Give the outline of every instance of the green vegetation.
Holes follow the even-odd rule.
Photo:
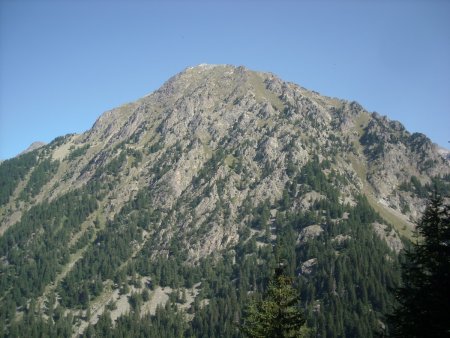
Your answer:
[[[29,306],[24,312],[23,317],[20,321],[13,321],[10,327],[8,334],[5,334],[4,337],[18,338],[27,337],[33,338],[44,337],[72,337],[72,327],[74,323],[74,319],[72,315],[64,315],[60,306],[53,311],[52,318],[55,318],[55,321],[45,319],[41,317],[35,303],[32,301]]]
[[[199,284],[199,293],[189,308],[190,322],[178,304],[188,301],[175,292],[165,307],[160,307],[154,315],[141,315],[143,302],[149,299],[148,290],[129,295],[132,312],[121,317],[113,327],[107,310],[95,325],[90,325],[84,333],[86,337],[122,337],[127,331],[129,336],[200,337],[242,337],[238,324],[245,315],[245,307],[254,299],[265,299],[275,285],[269,282],[279,261],[286,262],[286,280],[292,281],[292,286],[283,285],[292,295],[297,294],[296,303],[303,313],[310,332],[323,337],[358,336],[373,336],[375,331],[382,331],[380,324],[391,308],[392,298],[386,290],[397,285],[399,280],[396,255],[373,233],[371,223],[381,219],[364,197],[359,197],[354,207],[339,204],[339,192],[334,186],[343,179],[332,173],[329,161],[319,162],[317,157],[301,168],[290,165],[291,182],[286,185],[280,200],[272,202],[267,200],[254,206],[250,196],[238,211],[241,222],[239,242],[230,249],[201,259],[195,264],[186,264],[188,257],[182,234],[177,232],[168,240],[162,240],[158,234],[164,229],[169,229],[179,215],[171,211],[154,208],[152,202],[155,198],[151,189],[144,188],[100,228],[90,225],[72,246],[66,245],[74,235],[81,231],[81,225],[90,215],[92,220],[106,189],[110,189],[113,179],[125,166],[130,156],[138,160],[140,156],[123,148],[117,156],[95,174],[96,179],[84,188],[72,191],[51,202],[45,201],[26,212],[19,223],[9,229],[0,239],[0,256],[5,257],[1,264],[0,300],[3,310],[0,320],[6,333],[12,336],[61,336],[78,318],[61,315],[68,309],[75,313],[90,306],[111,284],[125,295],[144,275],[152,281],[149,287],[168,286],[176,290],[185,290]],[[28,299],[37,299],[43,292],[45,286],[54,281],[58,272],[68,261],[69,255],[83,248],[83,256],[55,287],[58,294],[58,305],[54,302],[45,310],[51,321],[40,320],[39,309],[30,309]],[[193,183],[196,188],[208,188],[202,183],[209,180],[209,174],[227,159],[227,152],[218,149],[205,166],[209,169],[198,174]],[[324,197],[311,204],[310,210],[299,210],[293,207],[299,196],[314,190]],[[226,224],[230,209],[220,200],[210,218]],[[302,243],[298,240],[300,232],[314,223],[324,231]],[[181,147],[176,145],[161,156],[169,166],[181,156]],[[201,240],[204,232],[191,232],[189,240]],[[31,328],[23,326],[32,314],[36,315]],[[222,194],[224,182],[217,180],[217,191]],[[192,200],[179,201],[190,207]],[[276,217],[270,213],[278,209]],[[312,262],[308,269],[304,262]],[[108,310],[115,310],[112,302]],[[338,240],[340,234],[345,240]]]
[[[45,150],[52,149],[54,149],[61,146],[62,145],[75,134],[68,134],[61,136],[57,137],[46,146],[45,145]]]
[[[283,275],[282,268],[278,268],[273,279],[269,283],[268,289],[262,300],[258,300],[251,302],[247,308],[243,322],[240,328],[241,332],[246,336],[251,338],[276,337],[284,338],[285,337],[304,337],[303,325],[305,321],[299,307],[299,298],[292,284],[292,278]]]
[[[150,276],[153,285],[169,286],[175,289],[190,288],[196,283],[201,282],[200,293],[194,301],[190,312],[195,315],[189,325],[182,319],[175,325],[184,336],[241,337],[236,323],[243,315],[250,298],[261,298],[266,292],[277,261],[286,260],[286,272],[292,279],[300,296],[298,300],[310,330],[323,337],[356,336],[373,336],[375,331],[383,331],[380,323],[385,321],[384,315],[390,311],[393,300],[387,289],[398,285],[397,256],[373,233],[370,223],[381,220],[364,197],[360,197],[356,206],[352,208],[338,205],[334,201],[329,201],[331,207],[337,210],[341,209],[349,214],[348,219],[335,222],[320,209],[303,212],[290,212],[290,203],[271,225],[268,210],[287,202],[282,200],[273,205],[266,202],[249,211],[253,216],[244,226],[241,237],[234,254],[224,252],[221,259],[210,257],[201,259],[197,266],[189,266],[184,263],[187,257],[180,245],[181,238],[174,237],[163,248],[156,239],[148,240],[136,258],[128,263],[126,270],[119,270],[113,278],[119,284],[127,283],[126,275]],[[309,183],[334,199],[334,194],[322,173],[317,162],[306,165],[304,172],[310,174]],[[141,224],[158,224],[152,220],[158,214],[151,210],[146,201],[152,200],[149,193],[141,193],[131,207],[148,220]],[[300,244],[296,241],[299,232],[309,225],[320,223],[325,231],[317,237]],[[257,246],[255,237],[249,238],[249,231],[244,231],[250,227],[276,232],[276,240],[265,237],[264,241],[274,245]],[[173,299],[164,312],[168,325],[173,325],[180,314]],[[137,318],[131,315],[123,317],[128,326],[142,327]],[[309,273],[304,272],[303,263],[312,260],[316,262]],[[295,200],[296,189],[287,188],[286,193],[291,201]],[[156,252],[168,252],[167,256],[148,260]],[[110,327],[109,335],[118,335],[119,329]],[[133,219],[125,216],[131,213],[123,211],[124,221],[128,222]],[[301,183],[302,189],[312,189],[308,183]],[[148,321],[154,323],[156,317],[148,315]],[[345,240],[336,240],[338,235],[346,235]],[[118,244],[123,236],[117,236],[114,243]],[[92,279],[92,273],[80,279]],[[200,305],[207,300],[207,306]],[[85,261],[79,266],[87,266]],[[91,330],[99,330],[96,325]],[[166,332],[169,337],[174,336]]]
[[[2,260],[0,267],[0,291],[1,307],[6,310],[1,312],[0,323],[11,323],[16,314],[16,310],[27,310],[27,300],[41,295],[46,285],[52,282],[62,266],[68,263],[69,253],[68,243],[72,235],[80,230],[81,223],[97,208],[98,186],[90,185],[83,189],[70,192],[51,202],[45,201],[32,207],[29,211],[25,212],[20,221],[6,231],[0,239],[0,256]]]
[[[24,180],[25,177],[32,167],[36,165],[37,159],[38,151],[36,150],[11,159],[6,160],[0,164],[0,206],[6,204],[16,188],[20,181]]]
[[[410,181],[408,182],[403,182],[399,187],[400,190],[414,193],[417,196],[421,198],[428,198],[434,192],[442,196],[450,196],[450,175],[445,175],[441,177],[437,176],[432,178],[430,183],[422,184],[416,176],[411,176]]]
[[[450,275],[450,207],[444,204],[442,197],[435,194],[431,199],[421,221],[417,228],[419,238],[405,254],[405,260],[402,266],[402,285],[396,291],[396,298],[398,303],[391,318],[392,324],[392,337],[448,337],[450,332],[450,324],[448,317],[450,310],[450,290],[448,286]]]
[[[149,253],[145,252],[136,262],[136,271],[150,276],[155,283],[176,288],[180,286],[191,287],[194,282],[202,281],[201,293],[195,301],[193,308],[194,318],[186,335],[218,337],[238,337],[235,320],[242,316],[243,310],[248,302],[249,292],[264,292],[277,260],[282,259],[286,260],[288,273],[294,277],[301,297],[299,299],[309,326],[315,331],[326,337],[373,335],[373,330],[380,330],[378,322],[389,309],[392,299],[385,289],[395,286],[398,281],[395,256],[380,239],[374,236],[369,224],[378,217],[362,197],[357,207],[349,210],[351,217],[337,226],[327,227],[325,234],[300,246],[296,242],[296,233],[318,219],[317,214],[287,213],[282,217],[277,217],[275,225],[278,234],[274,251],[268,246],[257,249],[254,239],[240,241],[236,248],[236,264],[232,264],[233,258],[225,254],[222,260],[215,262],[211,259],[205,259],[196,267],[188,267],[183,264],[185,257],[182,251],[175,245],[169,247],[170,257],[151,263],[146,258]],[[311,274],[300,274],[302,263],[314,257],[318,261]],[[342,233],[352,236],[348,241],[340,242],[333,240],[337,235]],[[209,305],[205,307],[200,306],[202,299],[207,299]],[[319,314],[315,309],[320,304],[321,310]],[[135,272],[134,264],[128,268]],[[149,243],[148,250],[152,248]]]
[[[95,326],[90,325],[82,336],[87,338],[90,337],[118,338],[127,337],[155,337],[176,338],[183,337],[186,329],[188,325],[182,312],[178,311],[174,305],[170,305],[165,307],[158,307],[154,316],[148,314],[141,317],[139,311],[122,316],[116,321],[113,329],[110,317],[110,313],[107,311],[100,316],[99,320]]]
[[[45,147],[0,164],[0,337],[220,337],[224,338],[294,336],[330,338],[386,336],[392,332],[405,335],[401,325],[390,327],[387,316],[397,306],[400,323],[407,324],[412,320],[426,323],[435,337],[440,335],[444,314],[431,325],[435,315],[424,293],[404,295],[406,287],[420,285],[437,290],[449,279],[445,272],[436,280],[433,268],[442,266],[448,271],[447,239],[432,244],[440,250],[438,255],[411,256],[424,253],[421,240],[407,255],[405,279],[396,299],[389,291],[400,286],[401,263],[396,251],[400,246],[392,227],[402,235],[410,230],[410,223],[391,206],[415,217],[422,197],[428,197],[431,187],[446,197],[450,191],[450,175],[432,178],[428,172],[447,172],[444,162],[440,162],[428,139],[419,133],[411,135],[398,123],[364,111],[360,105],[330,98],[281,82],[275,77],[220,66],[209,76],[203,71],[187,70],[150,96],[106,114],[96,124],[93,133],[58,138]],[[386,169],[386,184],[394,177],[409,177],[400,189],[371,186],[383,178]],[[403,310],[416,298],[421,306],[413,311],[426,317],[411,320]],[[414,163],[404,157],[387,165],[386,161],[400,150],[412,155]],[[432,304],[439,304],[437,293],[430,292]],[[429,263],[434,267],[421,272],[422,267]],[[450,312],[445,307],[436,316]],[[239,79],[236,83],[230,80],[236,74]],[[282,261],[283,272],[277,271]],[[433,210],[447,210],[442,206]]]
[[[71,161],[77,158],[85,155],[90,147],[90,144],[86,144],[82,146],[75,149],[71,151],[67,157],[67,160]]]
[[[142,242],[142,230],[150,227],[151,218],[153,215],[151,210],[147,211],[143,206],[147,206],[148,196],[139,193],[136,199],[127,204],[116,217],[114,221],[109,221],[104,229],[98,232],[93,246],[89,246],[82,259],[77,262],[73,268],[63,280],[58,288],[61,299],[61,304],[67,307],[76,307],[87,308],[90,301],[101,293],[103,289],[103,282],[108,279],[114,279],[118,284],[122,285],[125,281],[125,276],[122,271],[117,269],[132,255],[133,249],[130,243],[138,243]],[[139,210],[142,212],[137,212],[132,210]]]
[[[54,161],[49,159],[45,159],[39,162],[39,163],[32,172],[28,181],[25,187],[21,193],[21,198],[26,200],[29,196],[33,197],[37,195],[41,190],[44,185],[49,182],[56,173],[58,169],[60,164],[58,160]]]

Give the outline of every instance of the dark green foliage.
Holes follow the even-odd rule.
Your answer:
[[[26,175],[32,167],[36,164],[38,151],[33,151],[11,159],[6,160],[0,164],[0,206],[6,204],[16,188],[19,182],[24,179]]]
[[[309,241],[299,253],[302,261],[317,257],[317,263],[313,268],[312,274],[302,274],[301,293],[308,306],[308,323],[315,328],[318,333],[327,337],[344,337],[373,336],[373,332],[381,330],[377,320],[383,320],[383,314],[389,311],[392,301],[387,289],[396,285],[398,277],[395,271],[396,258],[389,250],[386,245],[376,237],[368,226],[374,219],[361,222],[361,218],[367,218],[361,211],[360,215],[350,211],[350,219],[336,226],[330,227],[323,236],[321,241]],[[349,239],[339,242],[333,238],[339,234],[351,235]],[[314,313],[314,306],[320,303],[320,312]]]
[[[292,279],[282,273],[279,267],[274,277],[269,283],[267,291],[261,300],[251,302],[247,309],[243,322],[240,328],[243,334],[248,337],[256,338],[273,337],[303,337],[302,328],[305,321],[299,306],[299,298],[292,284]]]
[[[142,295],[142,299],[145,303],[146,302],[150,299],[150,293],[146,287],[142,292],[141,297]]]
[[[135,167],[142,161],[143,155],[141,151],[133,149],[128,148],[127,150],[127,154],[133,158],[132,166]]]
[[[157,142],[153,144],[149,147],[148,151],[150,154],[155,153],[164,148],[164,143],[160,141],[157,141]]]
[[[59,338],[61,337],[68,338],[72,337],[72,326],[74,322],[72,315],[64,316],[58,311],[55,311],[55,314],[47,320],[41,317],[35,308],[35,304],[31,302],[30,306],[24,313],[24,315],[20,322],[14,322],[11,326],[8,333],[4,335],[4,337],[19,338],[27,337],[32,338],[39,338],[43,337],[50,338]]]
[[[359,184],[349,170],[341,170],[343,161],[353,159],[359,164],[375,164],[370,160],[383,158],[395,143],[410,144],[422,170],[434,165],[427,154],[428,140],[420,135],[409,135],[399,124],[380,117],[369,118],[358,104],[318,99],[266,77],[265,88],[256,83],[257,77],[246,78],[239,70],[240,82],[230,95],[222,91],[203,90],[203,84],[166,86],[153,97],[119,109],[120,119],[112,126],[96,124],[102,131],[81,137],[62,136],[28,157],[20,157],[0,167],[0,210],[6,223],[1,225],[0,252],[0,335],[10,337],[65,337],[78,335],[70,329],[107,308],[95,324],[89,325],[81,337],[243,337],[238,324],[244,322],[244,331],[251,336],[300,336],[299,328],[306,324],[312,337],[372,337],[382,331],[394,299],[386,290],[398,286],[399,279],[397,255],[373,232],[373,222],[383,222],[364,196],[354,196]],[[182,128],[186,135],[176,135],[176,110],[195,110],[200,114],[206,106],[196,103],[205,96],[219,100],[203,119],[194,118]],[[414,177],[402,187],[412,193],[399,193],[401,209],[406,212],[411,195],[428,196],[428,188]],[[160,292],[160,287],[171,287],[170,300],[152,315],[143,313],[152,297]],[[130,310],[113,323],[109,312],[115,310],[116,293],[121,293],[120,303],[128,297]],[[51,161],[51,151],[75,141],[58,172],[58,163]],[[431,182],[442,193],[450,192],[448,176],[445,183]],[[273,279],[273,272],[281,260],[284,264],[286,276],[279,275]],[[177,87],[195,95],[194,100],[178,98]],[[243,106],[226,113],[237,94]],[[366,158],[362,158],[356,135],[365,127],[361,141]],[[331,105],[338,105],[329,120],[323,110]],[[268,102],[259,99],[265,90],[271,93]],[[197,134],[202,131],[210,134],[207,142]],[[95,150],[80,142],[93,140]],[[221,128],[219,119],[225,115],[227,123]],[[173,98],[167,102],[163,101],[165,93]],[[303,166],[304,160],[312,153],[311,160]],[[254,304],[246,314],[245,309],[248,303]],[[407,175],[409,168],[398,175]],[[25,200],[13,199],[17,195]]]
[[[14,311],[1,312],[0,322],[7,323],[15,313],[16,306],[23,310],[28,298],[40,295],[45,287],[53,280],[61,267],[68,263],[69,253],[68,243],[72,235],[80,230],[80,225],[97,207],[96,195],[93,191],[96,187],[91,186],[83,189],[70,192],[51,202],[44,202],[33,207],[23,215],[21,221],[6,231],[0,239],[0,256],[4,257],[0,265],[0,272],[1,276],[0,283],[1,307],[14,308]]]
[[[128,300],[132,310],[135,312],[140,312],[140,308],[143,300],[141,294],[133,292],[128,298]]]
[[[116,216],[113,221],[107,221],[105,229],[98,232],[93,245],[89,246],[82,259],[77,262],[73,268],[62,281],[58,288],[61,299],[61,304],[67,307],[79,307],[86,308],[89,300],[99,295],[102,290],[102,283],[107,279],[113,279],[120,282],[124,287],[128,288],[128,284],[121,276],[122,271],[117,271],[118,267],[133,254],[133,245],[142,242],[142,230],[151,228],[154,223],[159,221],[159,214],[151,208],[149,192],[143,189],[132,201],[128,202]],[[143,265],[148,265],[148,256],[146,256]],[[146,271],[143,268],[137,271]],[[135,263],[139,269],[139,263]],[[151,249],[150,244],[146,247]]]
[[[54,176],[58,169],[60,164],[58,160],[54,161],[48,159],[44,159],[38,164],[32,172],[26,186],[22,192],[21,197],[26,199],[29,196],[33,197],[37,195],[40,191],[43,186],[50,181],[50,179]]]
[[[87,151],[90,147],[90,144],[86,144],[82,146],[75,149],[71,151],[67,157],[67,160],[71,161],[77,158],[85,155]]]
[[[417,178],[416,176],[412,176],[411,179],[411,183],[416,194],[422,197],[426,197],[427,195],[427,189],[425,189]]]
[[[67,134],[62,136],[57,137],[53,140],[46,146],[44,147],[47,149],[54,149],[64,144],[66,141],[67,140],[75,134]]]
[[[450,323],[449,319],[450,307],[450,291],[448,284],[450,277],[450,207],[444,204],[442,197],[434,195],[431,199],[423,216],[417,228],[419,238],[405,254],[405,261],[402,266],[402,286],[396,290],[396,297],[398,304],[391,318],[392,324],[392,336],[397,337],[450,337]]]
[[[75,307],[79,305],[84,309],[88,305],[88,301],[92,297],[98,296],[102,290],[102,282],[107,279],[113,279],[117,269],[123,261],[127,259],[132,253],[132,248],[131,243],[134,241],[138,242],[142,240],[142,234],[141,229],[134,224],[123,226],[120,221],[108,223],[105,230],[99,232],[94,243],[87,251],[81,260],[77,262],[69,274],[65,277],[60,286],[59,291],[61,299],[61,304],[68,307]]]
[[[431,184],[429,184],[430,190],[431,190],[442,196],[446,197],[450,196],[450,174],[448,174],[441,177],[433,177],[432,180]]]
[[[64,248],[70,236],[80,230],[80,223],[96,208],[96,204],[80,211],[76,206],[102,199],[102,189],[108,189],[104,182],[111,182],[111,176],[123,169],[125,161],[135,154],[123,149],[106,171],[99,172],[95,185],[69,194],[65,203],[75,208],[72,215],[69,210],[57,212],[52,203],[47,203],[36,215],[37,223],[26,218],[27,222],[13,227],[14,232],[7,231],[0,241],[7,243],[8,262],[26,262],[25,253],[36,251],[21,238],[37,237],[31,241],[49,249],[55,256],[41,256],[41,263],[49,266],[38,270],[49,274],[45,283],[52,281],[61,262],[67,262],[68,253],[84,248],[83,255],[57,287],[60,307],[55,313],[66,307],[72,309],[87,308],[104,287],[106,280],[113,280],[114,285],[124,294],[130,293],[130,283],[136,285],[142,276],[147,276],[151,282],[129,298],[133,310],[118,320],[114,327],[106,312],[96,325],[90,325],[83,335],[101,337],[128,337],[138,336],[161,337],[242,337],[237,325],[241,320],[244,309],[250,298],[260,299],[267,292],[270,278],[279,261],[286,262],[286,274],[292,276],[298,303],[312,332],[323,337],[372,337],[389,310],[392,300],[386,289],[397,285],[396,257],[372,231],[371,223],[380,220],[364,197],[358,197],[355,208],[339,204],[339,192],[332,186],[339,179],[325,170],[331,165],[326,161],[319,163],[317,157],[298,172],[291,172],[293,182],[287,183],[280,200],[272,203],[268,200],[255,207],[249,195],[239,210],[240,238],[236,246],[202,259],[194,265],[186,264],[188,256],[182,232],[175,231],[170,239],[161,242],[160,231],[176,224],[177,214],[170,209],[156,210],[152,207],[152,190],[144,188],[105,224],[95,220],[70,248]],[[22,295],[11,286],[18,281],[13,265],[1,265],[2,281],[2,321],[10,331],[10,319],[25,308],[26,298],[36,298],[42,291],[42,286],[37,283],[38,289]],[[145,291],[156,286],[169,286],[175,290],[166,308],[159,308],[155,316],[141,316],[140,309],[149,296]],[[316,190],[326,197],[307,210],[298,211],[293,206],[303,192]],[[189,324],[175,304],[186,301],[182,295],[195,286],[199,293],[188,311],[193,317]],[[225,218],[223,226],[227,226],[227,202],[220,200],[204,228],[208,231],[208,222],[217,222]],[[320,225],[324,231],[317,237],[301,243],[297,241],[302,230],[312,224]],[[160,154],[171,164],[178,159],[180,146],[174,146],[169,153]],[[206,166],[213,170],[225,159],[226,154],[219,151]],[[310,272],[304,272],[303,262],[317,259]],[[203,233],[194,231],[189,236],[190,240],[200,240]],[[199,188],[210,173],[205,171],[197,182]],[[28,273],[35,274],[29,266],[20,276],[25,280]],[[347,235],[347,240],[336,241],[336,235]],[[223,189],[221,180],[216,180],[217,190]],[[132,255],[136,246],[142,246],[137,255]],[[178,203],[189,205],[191,201],[182,201],[183,195]],[[53,237],[46,232],[46,228],[56,233]],[[41,231],[48,241],[43,245]],[[343,212],[349,215],[348,219],[341,219]],[[148,237],[143,244],[144,229]],[[270,212],[275,209],[279,210],[276,215]]]
[[[321,163],[319,162],[318,157],[314,157],[314,159],[306,164],[301,170],[300,173],[296,179],[297,182],[301,184],[307,185],[313,190],[319,192],[324,193],[327,197],[332,203],[336,204],[339,196],[339,193],[335,187],[331,183],[322,170],[327,168],[330,162],[324,161]]]
[[[445,175],[441,177],[437,176],[432,178],[430,183],[422,184],[416,176],[411,176],[410,182],[404,182],[399,185],[399,189],[403,191],[411,192],[419,197],[424,198],[429,198],[434,191],[441,196],[450,196],[450,175]]]
[[[240,337],[236,325],[248,300],[249,292],[255,293],[255,298],[267,288],[269,277],[277,261],[282,260],[286,261],[286,271],[290,274],[301,275],[294,279],[301,295],[298,299],[308,321],[308,327],[325,337],[354,337],[363,336],[372,337],[375,331],[380,329],[379,320],[384,320],[383,314],[389,311],[392,300],[386,289],[396,285],[398,277],[395,271],[396,257],[379,238],[374,235],[369,223],[379,220],[379,216],[373,211],[364,197],[359,197],[357,206],[346,210],[349,214],[349,219],[332,226],[323,225],[325,231],[323,235],[300,246],[296,242],[297,233],[307,226],[316,222],[315,216],[308,213],[288,213],[277,215],[274,226],[278,235],[273,251],[270,245],[257,249],[254,238],[247,240],[243,239],[236,247],[235,265],[231,256],[225,255],[222,260],[204,259],[197,267],[189,267],[184,264],[186,257],[176,244],[176,238],[169,246],[162,248],[150,243],[143,248],[142,255],[129,267],[143,275],[150,275],[155,284],[177,288],[181,286],[190,287],[195,283],[202,281],[200,294],[194,302],[192,312],[196,315],[183,335],[199,337]],[[301,274],[301,263],[312,258],[318,259],[311,274]],[[147,259],[156,250],[169,250],[169,257],[151,262]],[[341,242],[333,240],[339,233],[351,236],[348,240]],[[201,299],[208,299],[208,306],[200,306]],[[320,304],[320,312],[313,310]]]
[[[253,217],[252,226],[255,228],[262,230],[266,230],[269,225],[268,223],[270,218],[270,208],[269,210],[270,205],[268,201],[267,201],[263,203],[262,203],[256,208],[254,209],[253,213]]]
[[[164,307],[158,307],[154,316],[148,315],[141,317],[139,313],[134,312],[120,317],[116,322],[113,329],[109,312],[107,312],[101,316],[98,322],[95,326],[90,326],[81,337],[103,337],[107,338],[140,337],[151,337],[178,338],[183,337],[187,326],[187,323],[182,313],[176,310],[176,307],[168,306]]]
[[[426,146],[431,144],[430,140],[424,134],[415,132],[408,138],[408,144],[414,152],[419,153],[423,150],[422,149],[426,148]]]
[[[115,157],[106,165],[98,168],[94,176],[95,178],[99,178],[104,174],[108,175],[117,176],[126,161],[127,157],[125,151],[121,151],[119,155]]]
[[[383,156],[385,149],[386,141],[383,136],[388,134],[387,128],[380,122],[376,119],[372,119],[364,130],[363,134],[360,139],[360,143],[364,146],[364,152],[367,157],[372,161],[377,159]]]

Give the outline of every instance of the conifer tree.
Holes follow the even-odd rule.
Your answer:
[[[406,261],[402,267],[402,275],[403,285],[395,291],[398,305],[390,319],[392,323],[392,336],[397,337],[450,337],[450,290],[449,286],[450,276],[450,207],[444,204],[443,199],[435,194],[431,199],[417,228],[419,238],[410,251],[406,251]]]
[[[278,268],[273,279],[269,284],[268,289],[262,300],[253,302],[248,306],[246,315],[243,323],[240,327],[241,331],[245,336],[254,338],[261,337],[304,337],[304,331],[303,326],[305,321],[301,312],[298,306],[299,300],[298,294],[292,285],[292,279],[283,274],[282,268]]]

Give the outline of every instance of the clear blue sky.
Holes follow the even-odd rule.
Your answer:
[[[326,95],[357,101],[367,109],[400,121],[411,131],[423,132],[440,145],[449,147],[450,133],[450,1],[240,1],[234,0],[186,1],[35,1],[0,0],[0,159],[10,158],[37,140],[48,142],[60,135],[88,130],[102,112],[150,93],[170,77],[188,66],[204,63],[222,63],[242,65],[254,70],[270,71],[285,79]]]

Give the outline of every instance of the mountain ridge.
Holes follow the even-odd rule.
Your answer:
[[[169,134],[166,138],[171,138],[169,146],[173,145],[175,136],[169,131],[174,130],[179,131],[179,119],[191,127],[191,132],[195,125],[201,123],[201,110],[212,109],[211,95],[215,94],[214,98],[220,102],[226,102],[230,106],[240,100],[246,100],[261,105],[257,101],[269,94],[271,102],[264,102],[259,117],[256,122],[261,124],[277,111],[284,110],[288,115],[290,110],[301,109],[301,104],[311,105],[312,108],[305,117],[315,119],[318,124],[332,123],[347,137],[347,142],[352,142],[358,146],[359,140],[348,141],[355,136],[351,132],[362,132],[361,127],[367,120],[371,120],[370,133],[377,133],[371,129],[390,127],[407,138],[409,134],[401,124],[375,113],[370,116],[358,103],[322,96],[315,92],[309,91],[292,83],[284,82],[273,74],[249,71],[243,66],[237,67],[226,65],[200,65],[196,67],[189,67],[166,82],[160,88],[138,100],[108,111],[101,115],[90,130],[78,135],[72,135],[68,137],[73,144],[59,147],[52,157],[56,160],[62,160],[70,148],[82,143],[97,143],[97,147],[109,147],[125,140],[133,135],[142,135],[147,125],[152,122],[154,131],[160,127],[160,135]],[[381,178],[377,171],[384,171],[382,162],[371,171],[369,180],[374,180],[372,186],[382,187],[380,199],[384,199],[391,192],[386,187],[398,184],[398,179],[394,178],[392,173],[383,173],[390,177],[390,181]],[[195,107],[195,99],[183,103],[183,96],[189,97],[196,92],[201,93],[203,84],[197,85],[205,80],[209,86],[209,103],[200,107]],[[209,130],[202,127],[192,135],[197,141],[206,142],[210,132],[214,132],[214,137],[223,138],[225,129],[211,125]],[[228,110],[226,115],[222,111],[220,123],[225,124],[225,128],[229,128],[242,112],[235,110],[233,118]],[[417,136],[419,142],[425,143],[429,152],[433,153],[435,148],[429,139]],[[101,163],[106,160],[106,151],[97,154],[91,161]],[[89,167],[79,168],[82,173],[76,180],[89,177]],[[220,86],[224,87],[228,82],[233,86],[225,93],[220,94]],[[169,103],[175,103],[174,111],[164,111]],[[378,149],[366,149],[366,157]],[[392,154],[383,154],[383,156],[398,156],[399,152]],[[446,173],[438,168],[433,174]],[[380,161],[378,157],[373,156],[373,162]],[[377,139],[379,148],[381,142],[387,141]],[[284,101],[284,106],[280,103],[280,96]],[[421,175],[416,169],[413,175]],[[179,112],[188,113],[180,117]],[[439,161],[434,155],[433,161]],[[208,77],[214,80],[208,82]],[[160,122],[157,127],[155,121]],[[183,182],[184,186],[190,182]],[[332,114],[326,110],[331,109]],[[232,95],[232,100],[227,95]],[[80,182],[74,182],[76,186]]]
[[[332,259],[312,255],[317,249],[302,251],[310,245],[332,245],[334,252],[344,255],[346,246],[363,244],[380,253],[372,258],[379,264],[387,254],[392,263],[403,246],[402,238],[410,236],[425,205],[429,186],[439,183],[440,190],[448,191],[450,166],[427,136],[408,132],[402,124],[375,113],[369,113],[358,103],[327,97],[285,81],[270,73],[262,73],[228,65],[202,65],[189,68],[171,78],[153,93],[102,114],[87,132],[59,137],[47,145],[0,164],[0,183],[5,187],[0,198],[0,262],[11,283],[21,281],[13,267],[32,275],[36,268],[26,257],[44,257],[41,261],[59,269],[49,271],[44,280],[30,280],[15,305],[23,307],[23,299],[35,299],[42,311],[53,294],[58,300],[54,306],[61,306],[71,313],[92,308],[96,314],[93,318],[80,318],[75,330],[82,332],[96,323],[110,301],[126,302],[123,297],[132,297],[126,281],[144,280],[157,286],[185,287],[185,291],[197,294],[208,293],[203,287],[189,291],[197,283],[209,284],[203,264],[230,264],[229,269],[235,269],[252,256],[271,267],[270,249],[279,245],[279,237],[288,241],[297,255],[290,270],[298,276],[316,278],[317,267]],[[184,277],[184,284],[166,270],[169,266]],[[385,298],[376,296],[373,307],[379,314],[378,301]],[[264,278],[260,276],[252,285],[260,287]],[[382,277],[378,289],[385,288]],[[360,229],[358,222],[368,226]],[[335,285],[341,285],[337,275]],[[15,289],[9,283],[6,290]]]

